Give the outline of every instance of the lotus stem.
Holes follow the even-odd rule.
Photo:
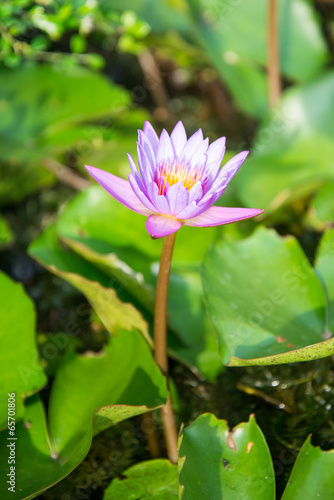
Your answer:
[[[161,371],[166,378],[168,385],[168,367],[167,344],[167,307],[169,280],[171,262],[175,240],[176,233],[164,237],[156,290],[155,308],[154,319],[154,334],[155,360]],[[170,395],[169,396],[167,402],[161,409],[161,414],[168,457],[172,463],[177,463],[178,456],[177,449],[177,443],[178,435],[174,413]]]
[[[279,37],[278,14],[277,0],[269,0],[268,32],[268,74],[269,96],[269,102],[270,108],[274,108],[280,99],[281,91],[281,84],[279,58]]]

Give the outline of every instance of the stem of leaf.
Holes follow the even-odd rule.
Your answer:
[[[279,61],[279,36],[277,0],[269,0],[268,34],[268,73],[269,95],[269,104],[272,109],[278,103],[281,93],[281,85]]]
[[[169,279],[171,263],[176,234],[175,233],[164,238],[157,283],[155,304],[154,323],[154,332],[155,360],[165,377],[168,384],[168,368],[167,345],[167,306]],[[177,453],[177,443],[178,435],[174,413],[170,395],[169,396],[167,402],[161,409],[161,414],[168,457],[172,463],[177,463],[178,454]]]

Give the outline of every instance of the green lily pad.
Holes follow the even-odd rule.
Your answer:
[[[0,249],[7,246],[11,244],[13,240],[13,234],[5,219],[0,215]]]
[[[308,196],[329,181],[334,179],[333,159],[334,153],[333,137],[334,133],[334,103],[332,98],[334,91],[334,72],[328,72],[309,84],[287,90],[279,105],[260,128],[252,150],[252,155],[247,161],[247,166],[243,171],[243,175],[237,176],[235,180],[238,195],[246,206],[254,206],[264,209],[267,215],[281,207],[294,201]],[[319,151],[321,151],[321,161],[319,161]]]
[[[261,431],[257,425],[254,417],[250,418],[249,422],[240,424],[230,432],[226,421],[217,419],[213,414],[204,414],[199,417],[190,426],[183,429],[180,434],[179,447],[180,498],[184,500],[203,500],[204,498],[233,500],[237,498],[241,500],[275,500],[275,484],[273,467],[268,447]]]
[[[148,325],[138,310],[131,304],[123,303],[118,297],[114,289],[108,287],[108,277],[77,256],[64,252],[56,238],[53,225],[48,230],[41,235],[29,248],[30,254],[34,257],[42,264],[55,274],[66,280],[82,292],[100,317],[107,329],[111,333],[120,328],[130,329],[135,328],[140,331],[149,343],[150,341],[148,330]]]
[[[57,372],[51,391],[48,413],[49,421],[47,425],[43,406],[36,397],[28,400],[23,422],[18,422],[16,430],[17,444],[16,493],[10,496],[15,500],[33,498],[69,474],[83,459],[89,450],[93,435],[127,418],[144,413],[162,405],[167,399],[167,392],[165,380],[153,359],[147,343],[137,331],[118,331],[103,352],[80,355],[70,352],[66,355]],[[1,473],[8,470],[6,446],[1,446]],[[8,431],[4,431],[0,436],[1,443],[7,443]],[[5,495],[8,487],[3,482],[0,487],[0,494]]]
[[[11,141],[25,141],[29,139],[34,140],[40,134],[48,136],[65,127],[88,120],[94,120],[107,115],[112,111],[119,110],[128,105],[130,100],[128,92],[120,87],[114,85],[101,75],[78,66],[71,66],[65,70],[54,65],[28,63],[14,70],[1,68],[1,97],[2,101],[1,116],[1,139]],[[29,94],[25,92],[29,87]],[[12,106],[7,106],[10,101]],[[13,95],[15,107],[13,107]]]
[[[33,303],[24,291],[22,285],[16,283],[3,273],[0,273],[0,300],[1,304],[0,315],[0,361],[1,365],[0,386],[1,411],[0,416],[0,428],[7,426],[7,418],[8,410],[7,406],[8,394],[15,393],[15,419],[21,418],[23,413],[23,402],[25,397],[34,393],[41,389],[46,384],[46,378],[39,363],[37,350],[35,342],[35,313]]]
[[[203,265],[202,276],[206,305],[218,337],[219,350],[224,363],[234,366],[261,364],[275,364],[319,358],[330,355],[333,351],[333,339],[323,342],[326,328],[326,299],[322,286],[297,241],[291,237],[282,238],[272,230],[261,228],[248,239],[236,241],[230,240],[222,241],[208,251]]]
[[[37,395],[26,400],[25,407],[24,419],[16,423],[16,456],[15,471],[16,481],[15,492],[8,492],[9,485],[5,481],[1,482],[0,489],[1,496],[4,498],[11,498],[15,500],[30,499],[35,497],[48,486],[52,485],[70,472],[78,463],[68,460],[64,463],[56,462],[48,435],[46,417],[44,407]],[[6,447],[7,443],[8,432],[4,431],[0,433],[0,440],[1,444],[0,451],[0,468],[3,478],[9,473],[8,455]]]
[[[142,273],[136,272],[122,260],[118,257],[117,253],[112,252],[108,252],[109,247],[101,242],[97,245],[92,244],[92,248],[79,240],[64,237],[60,239],[63,241],[74,251],[79,255],[94,265],[117,282],[119,286],[129,289],[129,293],[141,304],[150,311],[153,311],[154,297],[154,291],[153,287],[145,282]],[[94,250],[93,246],[99,246],[102,251],[103,247],[108,253],[101,253]]]
[[[323,451],[318,447],[312,447],[310,436],[306,441],[299,453],[292,472],[283,495],[282,500],[303,500],[306,498],[309,500],[331,500],[333,496],[334,470],[334,450],[327,451]]]
[[[160,500],[167,500],[179,498],[178,493],[178,473],[177,466],[172,464],[168,460],[160,459],[139,463],[126,470],[123,474],[124,478],[113,480],[111,484],[106,490],[104,494],[103,500],[139,500],[147,500],[151,499]]]
[[[140,334],[133,331],[122,330],[113,335],[103,352],[97,353],[88,352],[83,355],[79,355],[69,352],[65,357],[61,366],[56,373],[49,404],[49,425],[53,443],[56,449],[60,451],[72,446],[73,441],[78,442],[87,433],[93,413],[99,408],[108,405],[133,405],[133,414],[138,414],[135,408],[145,405],[151,408],[157,407],[163,403],[168,395],[166,385],[158,367],[153,360],[149,347]],[[123,419],[121,412],[121,417],[110,409],[109,413],[105,410],[103,415],[98,416],[98,432],[107,425],[114,424]],[[88,386],[93,389],[87,391]],[[139,413],[143,413],[141,407]]]
[[[328,303],[327,316],[327,326],[328,332],[334,332],[334,230],[330,228],[323,236],[318,248],[315,265],[315,269],[324,287]]]

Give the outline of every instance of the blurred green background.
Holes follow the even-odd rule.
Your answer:
[[[144,228],[145,218],[125,213],[98,189],[86,175],[85,163],[127,178],[129,170],[126,153],[136,154],[137,131],[148,118],[160,132],[164,127],[169,131],[181,119],[190,135],[200,127],[211,142],[224,134],[227,138],[227,157],[249,148],[250,156],[218,204],[265,209],[258,221],[205,230],[182,229],[178,238],[171,281],[170,349],[173,357],[172,374],[180,393],[179,420],[187,422],[206,410],[235,424],[255,410],[281,472],[277,472],[278,492],[282,491],[298,449],[309,432],[314,432],[316,443],[328,449],[333,445],[334,372],[330,360],[267,368],[250,367],[224,371],[216,347],[216,338],[204,309],[199,271],[207,247],[224,237],[238,241],[252,234],[256,225],[274,228],[279,234],[296,237],[312,265],[322,234],[334,225],[334,5],[332,1],[278,0],[280,98],[274,107],[270,103],[268,0],[71,0],[1,0],[0,7],[0,270],[22,285],[35,304],[37,341],[41,366],[51,382],[68,347],[96,352],[107,343],[106,322],[110,330],[114,327],[113,318],[103,319],[103,312],[93,305],[95,289],[88,288],[70,273],[115,289],[121,300],[133,302],[150,326],[139,325],[137,316],[132,323],[147,333],[151,325],[152,301],[160,243],[151,241]],[[107,431],[113,451],[121,453],[125,460],[110,459],[103,436],[96,438],[87,459],[67,479],[39,497],[49,500],[80,491],[92,498],[102,498],[105,487],[130,464],[148,457],[139,425],[131,419]],[[54,357],[46,355],[42,347],[54,342],[60,331],[67,339]],[[255,292],[262,293],[272,286],[271,263],[266,261],[264,282],[256,285]],[[26,395],[46,384],[41,371]],[[48,404],[51,384],[40,392],[44,405]],[[44,267],[28,256],[27,248],[40,235],[29,251]],[[259,236],[257,244],[265,249],[265,236]],[[111,262],[102,256],[112,253],[118,257]],[[278,459],[284,449],[287,453],[285,463]],[[93,309],[72,285],[86,295]],[[320,340],[315,326],[311,339]],[[289,409],[284,412],[276,409],[280,404]],[[131,445],[124,445],[124,432]],[[325,282],[327,270],[320,273]],[[98,463],[104,471],[97,474]]]

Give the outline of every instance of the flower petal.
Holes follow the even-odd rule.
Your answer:
[[[200,129],[192,135],[188,140],[183,149],[179,157],[186,161],[189,161],[196,149],[202,144],[203,138],[203,134],[201,129]]]
[[[208,197],[212,197],[212,204],[221,196],[226,187],[232,179],[239,169],[245,160],[248,154],[248,151],[245,151],[236,155],[223,166],[216,177],[213,181],[209,181],[204,192],[204,198],[202,199],[207,199]]]
[[[170,136],[172,144],[174,149],[176,159],[177,158],[178,158],[182,151],[187,141],[187,137],[186,132],[183,125],[181,121],[179,121],[175,126]]]
[[[157,166],[163,162],[169,162],[174,160],[174,151],[171,140],[166,130],[164,128],[159,139],[159,144],[156,159]]]
[[[112,196],[123,205],[132,210],[143,215],[148,215],[153,213],[145,207],[135,194],[132,189],[129,182],[103,170],[90,166],[85,166],[86,169],[91,176]]]
[[[183,222],[170,217],[166,217],[162,215],[156,215],[154,214],[149,216],[146,222],[146,228],[152,238],[156,239],[162,237],[172,234],[179,230],[182,226]]]
[[[142,180],[137,172],[133,177],[130,173],[128,177],[129,178],[129,182],[133,192],[137,197],[149,211],[151,213],[155,213],[157,210],[149,200],[147,196],[147,194],[145,190],[146,188],[143,184]]]
[[[182,220],[186,220],[196,216],[203,211],[205,209],[199,210],[195,201],[194,201],[191,203],[186,207],[182,210],[176,214],[177,218],[178,218]]]
[[[167,191],[166,198],[169,204],[170,210],[170,215],[175,215],[187,206],[189,202],[189,195],[187,190],[184,186],[182,181],[176,183],[169,187]]]
[[[155,155],[156,155],[158,148],[159,140],[158,136],[150,123],[151,122],[145,121],[143,129],[143,131],[149,142]]]
[[[185,220],[183,224],[190,226],[203,227],[207,227],[221,225],[253,217],[263,212],[263,210],[257,209],[222,207],[218,207],[214,206],[209,208],[201,214],[196,217],[189,219]]]
[[[163,195],[159,195],[158,185],[154,182],[150,182],[147,187],[147,191],[148,197],[150,201],[155,207],[157,212],[164,214],[170,215],[170,208],[165,196]]]
[[[209,147],[207,153],[207,170],[211,172],[216,175],[223,159],[226,147],[226,138],[222,137],[213,142]]]
[[[139,169],[142,177],[146,185],[151,181],[153,180],[154,166],[152,163],[152,161],[146,154],[144,147],[139,143],[137,143],[137,153]]]
[[[245,160],[249,153],[249,151],[243,151],[232,158],[222,167],[217,176],[213,184],[221,184],[225,187],[239,169]]]
[[[205,153],[207,153],[208,148],[209,140],[207,137],[205,140],[203,140],[195,150],[191,158],[192,166],[196,166],[198,163],[198,158],[201,158],[202,161],[204,159],[202,158]],[[207,157],[205,155],[205,162],[207,161]]]
[[[200,181],[197,181],[189,191],[189,204],[193,202],[194,201],[197,203],[201,198],[203,195],[203,190],[202,185]]]
[[[138,172],[137,167],[132,157],[128,152],[127,155],[130,166],[131,171],[133,176],[135,176]]]
[[[152,178],[154,174],[156,166],[156,152],[154,152],[152,147],[149,141],[145,135],[141,130],[138,130],[138,142],[142,147],[149,161],[149,165],[151,168]]]

